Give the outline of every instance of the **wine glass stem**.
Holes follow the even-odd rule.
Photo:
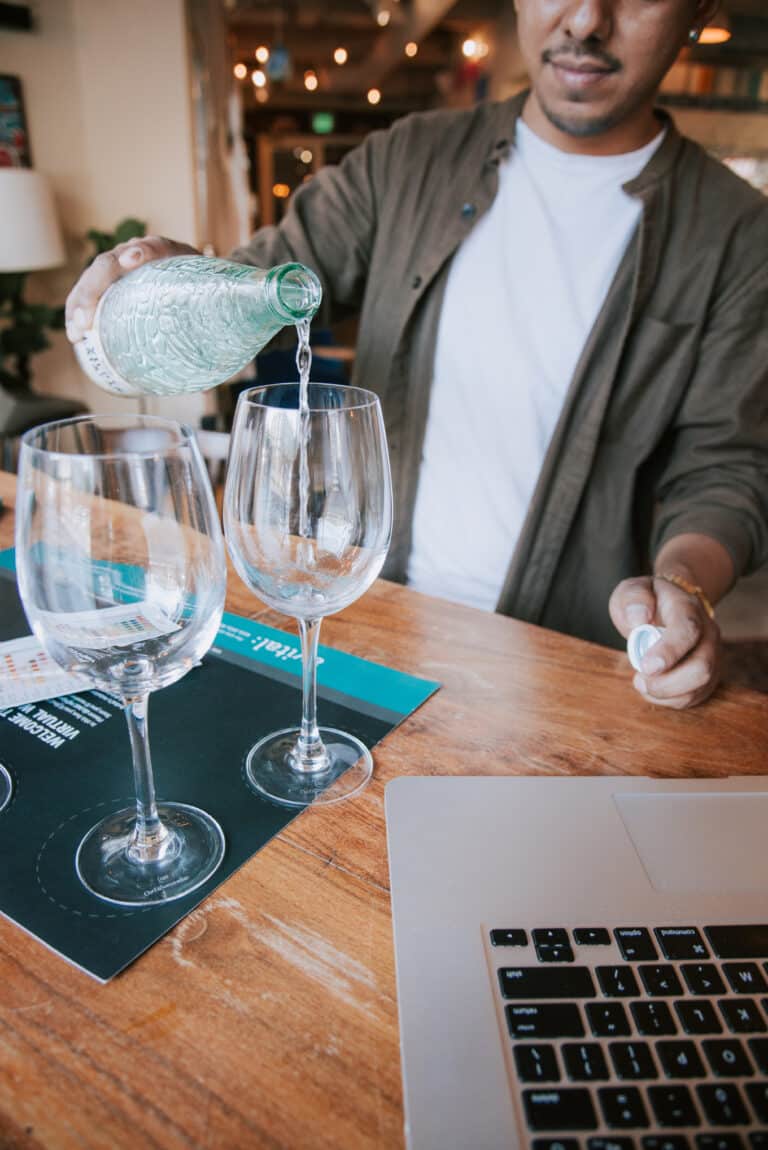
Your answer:
[[[294,768],[306,772],[315,772],[323,770],[328,766],[327,753],[321,739],[316,720],[316,669],[320,619],[298,619],[302,653],[302,716],[300,732],[294,755],[295,759]]]
[[[129,857],[136,863],[154,863],[168,856],[170,833],[160,819],[157,810],[148,735],[148,695],[144,695],[126,702],[124,709],[128,726],[132,755],[137,811],[136,823],[127,850]]]

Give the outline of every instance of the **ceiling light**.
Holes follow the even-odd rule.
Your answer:
[[[317,74],[312,70],[307,70],[304,74],[304,85],[307,91],[314,91],[318,89],[319,82]]]
[[[346,48],[339,46],[334,50],[333,57],[334,60],[337,65],[344,65],[348,59],[348,52]]]
[[[381,91],[377,88],[373,87],[367,91],[367,100],[372,105],[377,105],[381,99]]]
[[[234,66],[233,71],[235,77],[239,79],[243,79],[247,76],[248,72],[247,66],[244,63],[240,62]]]
[[[412,58],[416,56],[418,52],[418,44],[414,41],[409,41],[404,48],[405,55],[410,58]]]
[[[254,56],[258,62],[264,64],[269,60],[270,54],[269,48],[264,45],[260,45],[255,50]]]
[[[266,86],[267,78],[265,72],[260,69],[255,69],[251,74],[251,78],[253,85],[257,88],[263,88]]]

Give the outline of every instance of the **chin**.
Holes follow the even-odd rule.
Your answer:
[[[622,110],[590,108],[575,101],[569,105],[557,107],[540,99],[540,105],[545,116],[556,129],[574,138],[588,138],[602,135],[616,127],[623,119]]]

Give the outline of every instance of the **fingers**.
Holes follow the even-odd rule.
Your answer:
[[[634,687],[650,701],[658,705],[680,709],[698,704],[710,696],[718,684],[721,662],[721,644],[719,628],[706,614],[698,600],[676,587],[656,580],[657,621],[664,629],[662,638],[648,650],[634,679]]]
[[[609,601],[609,613],[614,624],[620,633],[626,638],[632,629],[643,624],[653,622],[656,610],[656,598],[650,576],[624,580],[614,590]]]
[[[65,319],[67,336],[73,343],[79,341],[92,324],[98,302],[110,285],[124,275],[147,262],[182,252],[194,253],[196,249],[159,236],[144,236],[120,244],[110,251],[98,255],[80,277],[69,294],[65,307]]]

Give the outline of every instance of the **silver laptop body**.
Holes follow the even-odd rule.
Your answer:
[[[658,1064],[653,1088],[675,1086],[662,1100],[671,1104],[685,1088],[691,1093],[699,1116],[691,1126],[659,1127],[646,1083],[627,1083],[615,1074],[595,1083],[571,1082],[563,1068],[562,1040],[547,1041],[558,1058],[560,1081],[554,1085],[517,1081],[507,1009],[535,1009],[504,1000],[498,970],[506,968],[508,981],[540,966],[531,942],[532,930],[566,929],[573,952],[572,969],[629,966],[613,932],[647,927],[657,947],[659,964],[667,963],[654,932],[658,927],[674,940],[694,927],[702,939],[708,924],[768,924],[768,778],[671,781],[632,777],[527,778],[405,777],[387,784],[386,805],[408,1150],[510,1150],[535,1143],[543,1148],[643,1146],[642,1137],[670,1134],[697,1146],[696,1136],[722,1126],[708,1118],[700,1098],[731,1115],[732,1089],[710,1070],[694,1082],[668,1078]],[[571,1133],[547,1128],[547,1105],[561,1105],[565,1088],[592,1092],[597,1124]],[[614,1111],[628,1087],[639,1091],[649,1117],[646,1128],[626,1130],[607,1123],[597,1091],[607,1088]],[[525,929],[528,941],[525,947],[491,946],[491,930]],[[609,946],[574,945],[574,930],[607,928]],[[745,1102],[750,1122],[737,1126],[747,1147],[751,1136],[768,1128]],[[753,1089],[768,1082],[751,1055]],[[706,1041],[678,1026],[675,1041]],[[724,1041],[732,1033],[723,1025],[717,1055],[731,1054]],[[672,1016],[674,1003],[693,996],[686,986],[668,1001]],[[754,1009],[768,1016],[768,991]],[[530,1127],[529,1104],[544,1126]],[[736,1038],[746,1050],[754,1030]],[[627,1042],[641,1041],[644,1034],[633,1029]],[[720,998],[739,999],[730,985]],[[583,1042],[595,1040],[587,1023]]]

